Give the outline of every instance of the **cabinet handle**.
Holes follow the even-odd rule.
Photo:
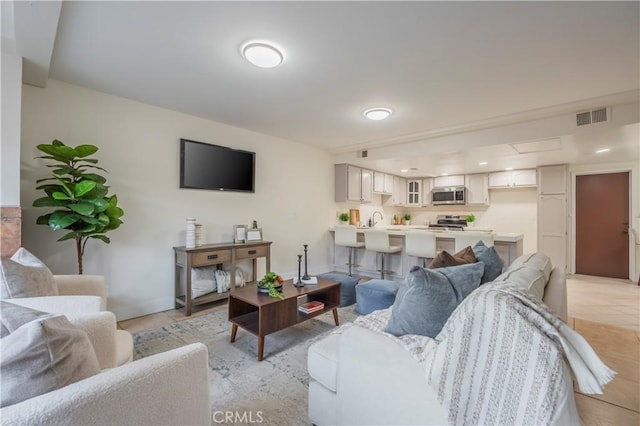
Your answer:
[[[211,254],[213,255],[208,255],[207,257],[209,260],[218,258],[218,255],[216,254]]]
[[[248,254],[253,255],[251,254],[256,254],[257,252],[257,250],[252,250],[248,251]]]

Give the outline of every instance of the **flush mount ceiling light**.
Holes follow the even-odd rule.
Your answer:
[[[515,168],[511,167],[506,167],[505,170],[507,171],[511,171]]]
[[[376,108],[371,108],[364,111],[363,114],[368,119],[377,121],[386,119],[392,114],[392,110],[388,108],[382,107],[374,107]]]
[[[479,162],[479,165],[488,165],[488,162],[486,161],[483,161]]]
[[[602,148],[604,149],[600,149],[596,151],[596,154],[600,154],[605,153],[610,151],[610,148]]]
[[[410,170],[406,169],[401,169],[400,172],[402,173],[406,173]]]
[[[244,58],[254,65],[263,68],[272,68],[281,64],[283,60],[283,54],[276,47],[264,42],[248,42],[242,46],[242,54]]]

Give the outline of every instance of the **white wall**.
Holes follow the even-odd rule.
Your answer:
[[[125,212],[124,225],[110,234],[111,245],[90,240],[85,253],[85,274],[104,274],[109,284],[109,307],[120,320],[173,308],[173,246],[184,245],[185,218],[194,217],[203,224],[204,242],[231,242],[233,224],[249,224],[255,219],[263,230],[264,239],[273,241],[271,269],[285,276],[292,276],[297,270],[297,254],[302,252],[302,244],[309,244],[309,269],[312,274],[330,269],[332,240],[327,230],[333,205],[333,163],[325,152],[303,145],[86,89],[50,79],[46,89],[23,86],[22,143],[23,244],[50,266],[54,273],[77,273],[75,247],[72,241],[57,243],[56,239],[62,235],[35,223],[36,218],[49,210],[29,207],[42,193],[34,190],[36,179],[48,176],[44,161],[33,159],[39,154],[35,145],[59,139],[69,145],[94,144],[100,149],[96,156],[108,171],[107,180]],[[256,152],[256,192],[252,194],[179,189],[179,141],[182,137]]]
[[[18,183],[20,179],[20,133],[21,111],[22,71],[22,58],[11,54],[7,54],[3,52],[1,56],[1,102],[0,106],[1,112],[0,169],[0,206],[20,206],[20,189]]]

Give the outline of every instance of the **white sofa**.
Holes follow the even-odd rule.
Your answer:
[[[346,324],[342,333],[335,333],[309,347],[308,368],[311,379],[309,386],[309,418],[316,426],[335,425],[435,424],[440,425],[449,423],[446,411],[439,401],[435,390],[429,386],[425,377],[425,368],[396,340],[383,333],[356,325]],[[566,321],[567,307],[566,278],[563,270],[554,267],[545,285],[543,300],[562,320]],[[564,362],[564,376],[561,382],[565,384],[558,395],[558,405],[550,424],[580,424],[575,405],[570,371]]]

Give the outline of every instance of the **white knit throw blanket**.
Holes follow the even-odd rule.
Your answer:
[[[482,424],[549,424],[557,409],[556,405],[561,394],[572,387],[564,373],[564,355],[568,359],[581,391],[588,393],[601,393],[604,385],[614,378],[615,373],[603,364],[585,340],[550,312],[547,307],[528,293],[508,283],[488,283],[472,293],[458,306],[434,341],[436,347],[426,351],[425,367],[427,380],[437,393],[451,424],[475,425]]]

